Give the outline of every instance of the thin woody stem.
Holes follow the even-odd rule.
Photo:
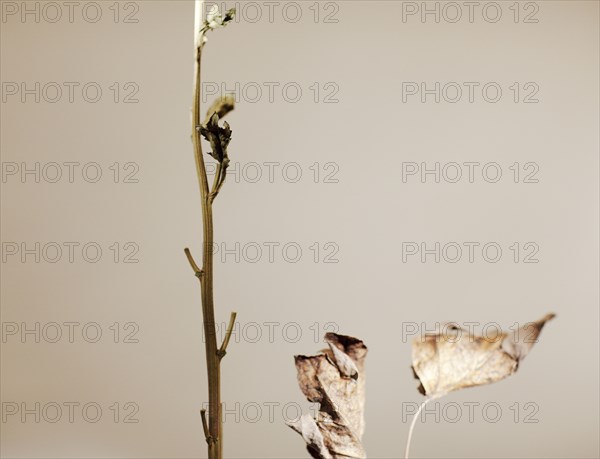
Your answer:
[[[209,189],[201,142],[201,136],[198,128],[201,123],[200,111],[201,107],[201,60],[203,43],[199,28],[202,23],[202,2],[198,0],[195,5],[196,11],[195,32],[196,48],[196,54],[194,70],[194,92],[192,110],[192,140],[200,193],[203,222],[202,280],[201,285],[202,309],[204,330],[209,399],[208,414],[208,453],[209,459],[222,459],[222,422],[220,388],[220,360],[217,354],[217,348],[214,309],[213,294],[213,256],[212,252],[213,240],[213,228],[212,209],[209,197]],[[203,423],[207,423],[204,417]]]
[[[202,269],[194,260],[189,249],[184,250],[189,263],[200,282],[208,384],[208,410],[201,410],[202,425],[208,446],[208,459],[222,459],[223,453],[222,411],[220,389],[220,362],[225,354],[235,322],[236,313],[232,313],[224,341],[220,348],[217,347],[213,292],[213,224],[212,203],[224,183],[226,166],[219,163],[212,188],[209,188],[206,167],[202,150],[200,129],[201,123],[201,61],[205,30],[202,12],[203,0],[195,0],[195,23],[194,27],[195,41],[194,89],[192,108],[192,140],[201,201],[203,228]]]

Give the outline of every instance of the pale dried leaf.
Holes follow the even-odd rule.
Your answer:
[[[366,346],[358,339],[347,336],[328,333],[324,338],[330,348],[315,356],[295,356],[299,386],[309,401],[320,404],[318,419],[313,421],[320,432],[325,450],[321,448],[312,426],[307,420],[290,423],[290,427],[302,434],[307,443],[307,447],[312,456],[318,459],[365,458],[366,454],[361,443],[364,427],[365,384],[364,363],[367,351]]]
[[[343,376],[351,378],[356,380],[358,377],[358,370],[356,366],[350,357],[338,348],[334,343],[328,342],[328,344],[333,355],[333,359],[340,372]]]
[[[314,419],[309,415],[302,415],[297,421],[288,422],[288,425],[297,432],[301,434],[307,445],[307,448],[313,457],[327,459],[331,459],[332,457],[325,446],[323,437]]]
[[[421,383],[419,389],[423,394],[434,398],[459,389],[496,382],[511,375],[517,370],[519,365],[535,343],[545,323],[553,318],[555,314],[549,314],[540,320],[526,324],[517,331],[502,334],[497,337],[489,338],[472,335],[461,329],[455,329],[450,333],[431,334],[414,340],[412,346],[412,367],[415,375]]]
[[[538,321],[528,323],[518,329],[517,333],[508,333],[502,343],[503,350],[514,358],[518,363],[526,357],[537,340],[545,323],[554,318],[555,314],[549,314]]]

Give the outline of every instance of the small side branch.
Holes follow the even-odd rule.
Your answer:
[[[199,268],[194,259],[189,249],[190,248],[185,248],[184,251],[189,263],[193,270],[196,276],[200,279],[201,279],[203,275],[203,271]]]
[[[209,196],[210,203],[212,203],[219,193],[225,181],[227,170],[228,163],[224,165],[220,163],[217,167],[217,169],[211,192]]]
[[[222,186],[224,180],[223,175],[224,169],[222,163],[218,163],[210,194],[209,195],[209,202],[211,205],[218,194]]]
[[[217,353],[220,360],[226,355],[226,350],[230,340],[235,324],[237,313],[232,311],[229,322],[223,342]]]
[[[209,429],[206,417],[206,410],[202,408],[200,412],[201,416],[202,424],[206,441],[209,445],[211,444],[213,440],[209,432]]]

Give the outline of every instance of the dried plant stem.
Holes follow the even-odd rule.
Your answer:
[[[424,400],[424,401],[420,406],[413,418],[409,431],[406,445],[404,458],[407,459],[409,458],[409,453],[412,436],[414,428],[415,428],[416,422],[422,410],[431,399],[432,398],[428,398]]]
[[[195,24],[194,28],[195,44],[194,89],[192,111],[192,141],[199,185],[203,223],[203,234],[202,269],[197,265],[189,249],[185,248],[185,255],[200,283],[207,369],[209,402],[208,411],[208,420],[206,410],[201,410],[201,417],[204,433],[208,446],[208,459],[221,459],[223,452],[222,412],[220,388],[220,363],[225,354],[235,322],[236,313],[232,313],[227,331],[221,347],[217,347],[213,294],[213,223],[212,204],[222,184],[222,174],[218,174],[210,191],[208,181],[201,143],[201,135],[198,128],[201,124],[201,62],[203,43],[201,32],[202,22],[202,0],[195,0]]]

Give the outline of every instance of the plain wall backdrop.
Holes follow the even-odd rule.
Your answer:
[[[240,323],[223,364],[226,457],[237,458],[307,458],[302,440],[283,420],[313,410],[297,386],[293,355],[319,351],[323,333],[334,330],[362,338],[369,347],[365,446],[370,458],[400,457],[415,406],[422,401],[411,372],[411,339],[446,322],[472,323],[476,332],[533,321],[552,311],[557,313],[516,375],[492,385],[452,393],[433,406],[414,432],[412,457],[535,458],[598,457],[598,275],[598,124],[599,7],[597,1],[476,2],[404,2],[400,1],[266,2],[238,2],[238,21],[209,35],[202,63],[206,94],[237,90],[238,105],[228,118],[233,130],[230,176],[215,203],[215,293],[217,317],[224,323],[235,309]],[[193,1],[78,2],[2,2],[1,42],[2,260],[1,266],[2,375],[1,455],[8,458],[193,458],[207,455],[198,411],[207,399],[199,288],[182,251],[188,245],[199,258],[201,243],[201,213],[190,136],[193,54]]]

